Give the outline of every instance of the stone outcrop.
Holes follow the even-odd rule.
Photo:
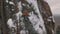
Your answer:
[[[3,25],[3,27],[7,27],[8,29],[6,30],[6,29],[3,28],[4,30],[3,31],[4,33],[3,34],[6,34],[5,32],[8,32],[9,34],[54,34],[54,27],[55,27],[54,19],[53,19],[53,16],[49,6],[48,3],[43,0],[14,0],[12,1],[12,0],[6,0],[6,1],[5,0],[2,7],[3,7],[3,13],[1,12],[2,9],[0,9],[0,15],[2,15],[3,14],[4,16],[2,16],[2,20],[3,22],[2,23],[3,23],[2,25]],[[4,26],[4,25],[8,25],[8,26]],[[1,5],[0,8],[1,8]],[[7,31],[7,30],[9,30]],[[46,32],[48,32],[46,33]],[[3,19],[4,18],[4,19]],[[3,20],[4,20],[4,21]],[[5,22],[5,23],[4,23]]]

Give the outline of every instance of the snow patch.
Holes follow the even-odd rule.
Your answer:
[[[17,17],[18,22],[19,20],[19,19],[22,15],[22,9],[21,2],[19,2],[18,5],[19,12],[15,14]]]
[[[19,11],[22,11],[22,7],[21,2],[22,1],[18,2],[18,5]]]
[[[38,14],[39,18],[38,20],[37,16],[32,13],[29,18],[33,25],[35,22],[37,23],[34,27],[37,32],[37,29],[39,34],[43,34],[43,30],[44,31],[46,32],[44,22],[40,13],[38,8],[37,1],[38,0],[27,0],[27,1],[30,5],[31,3],[33,7],[34,5],[35,12]],[[43,29],[42,29],[38,27],[39,25],[42,26]]]
[[[17,13],[16,12],[17,20],[19,20],[19,16],[20,18],[22,15],[21,11]]]
[[[14,6],[14,3],[10,1],[9,4],[13,4]]]
[[[26,31],[25,30],[21,30],[20,33],[21,34],[26,34]]]
[[[14,11],[14,9],[11,10]]]
[[[14,23],[12,19],[10,17],[7,22],[8,25],[11,29],[11,27],[15,27],[16,26],[12,23]]]
[[[29,15],[31,16],[29,17],[28,17],[33,25],[33,26],[35,29],[39,34],[43,34],[44,28],[44,24],[41,22],[40,21],[36,15],[35,14],[34,15],[32,11]],[[40,25],[43,29],[42,29],[38,26]]]
[[[48,17],[51,18],[52,18],[54,23],[55,23],[54,17],[52,16]]]

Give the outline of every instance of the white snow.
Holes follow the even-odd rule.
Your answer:
[[[26,31],[25,30],[21,30],[20,33],[21,34],[26,34]]]
[[[14,23],[10,17],[7,22],[8,25],[11,29],[11,27],[15,27],[13,23]]]
[[[19,20],[19,19],[22,15],[22,9],[21,2],[19,2],[18,5],[19,12],[15,14],[17,17],[18,22]]]
[[[37,23],[34,27],[37,32],[37,29],[39,34],[43,34],[43,30],[44,31],[46,32],[44,22],[40,13],[38,8],[37,1],[38,0],[27,0],[28,3],[32,4],[33,7],[34,5],[35,12],[38,14],[39,18],[39,20],[36,15],[32,14],[31,14],[29,18],[32,23],[32,24],[36,22]],[[39,25],[42,26],[43,29],[42,29],[38,27]]]
[[[14,9],[11,10],[14,11]]]
[[[55,34],[54,30],[52,29],[53,34]]]
[[[25,6],[27,5],[23,3],[22,5]]]
[[[9,0],[9,4],[13,4],[14,6],[14,3],[10,1]]]
[[[23,29],[23,30],[20,31],[20,34],[28,34],[28,30]]]
[[[43,34],[44,28],[43,26],[45,25],[41,22],[40,21],[36,15],[35,14],[34,15],[32,11],[29,15],[31,16],[29,18],[35,29],[39,34]],[[38,26],[40,25],[43,29],[42,29]]]
[[[19,11],[23,10],[22,9],[21,1],[17,3],[19,4],[18,5]]]
[[[22,14],[23,13],[20,12],[16,13],[17,19],[18,21],[19,19],[19,18]]]
[[[52,18],[54,23],[55,23],[54,16],[53,15],[49,17]]]
[[[55,21],[53,15],[48,18],[52,18],[54,23],[55,23]]]

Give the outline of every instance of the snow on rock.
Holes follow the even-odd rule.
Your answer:
[[[21,2],[22,1],[18,2],[18,5],[19,11],[22,11],[22,7]]]
[[[19,2],[18,5],[19,12],[15,14],[17,16],[17,20],[19,20],[19,19],[22,15],[22,9],[21,2]]]
[[[20,33],[21,34],[26,34],[26,31],[25,30],[21,30]]]
[[[52,29],[53,34],[55,34],[54,30]]]
[[[14,3],[10,1],[9,4],[13,4],[14,6]]]
[[[10,17],[7,22],[8,25],[11,29],[11,27],[15,27],[13,23],[14,23],[12,19]]]
[[[33,13],[33,11],[29,13],[30,16],[28,17],[32,24],[33,24],[34,29],[40,34],[42,34],[45,33],[46,34],[45,25],[44,25],[44,22],[38,8],[38,9],[37,0],[26,0],[29,4],[32,4],[33,7],[35,11],[38,15],[36,16],[36,15]],[[22,16],[22,6],[21,6],[21,2],[18,2],[18,8],[19,8],[19,12],[15,14],[17,16],[17,20],[19,21],[20,18]],[[10,19],[8,19],[7,24],[9,25],[9,27],[15,27],[13,23],[14,23],[13,20],[11,18]],[[25,34],[26,32],[24,30],[20,31],[21,34]],[[13,2],[9,2],[10,4],[15,4]],[[37,17],[37,16],[39,16]],[[40,17],[38,18],[38,17]],[[39,27],[39,26],[41,26]],[[23,20],[23,19],[22,19]]]
[[[40,13],[37,5],[37,0],[27,0],[28,3],[32,4],[33,7],[34,5],[35,12],[38,14],[39,18],[38,20],[37,16],[32,13],[29,18],[33,25],[36,21],[36,25],[34,27],[37,32],[37,29],[39,34],[43,34],[43,30],[44,31],[46,32],[44,22]],[[40,26],[44,29],[39,28],[39,24]]]
[[[14,9],[11,10],[14,11]]]
[[[28,30],[23,29],[23,30],[20,31],[20,34],[28,34]]]
[[[51,18],[52,18],[54,23],[55,23],[54,17],[52,16],[48,17]]]
[[[32,11],[29,15],[31,16],[29,18],[30,20],[33,25],[33,26],[35,29],[39,34],[43,34],[44,28],[44,24],[41,22],[40,21],[36,15],[34,14],[33,13]],[[39,26],[39,25],[42,27],[41,29]],[[43,28],[43,29],[42,30],[42,28]]]
[[[19,12],[15,14],[17,16],[17,20],[19,20],[19,18],[22,14],[23,13]]]

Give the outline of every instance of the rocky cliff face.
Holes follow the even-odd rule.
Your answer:
[[[7,30],[9,30],[9,34],[49,34],[53,34],[54,25],[53,21],[52,14],[48,5],[46,2],[37,0],[6,0],[4,4],[5,6],[4,7],[6,12],[5,13],[6,17],[5,18],[8,26],[6,27],[10,28]],[[44,5],[44,3],[45,3],[45,4]],[[51,24],[52,24],[52,25],[51,26]],[[52,28],[52,26],[53,26],[53,27]],[[48,32],[49,30],[49,33]]]
[[[49,6],[48,3],[42,0],[38,0],[38,5],[43,18],[46,29],[47,30],[47,34],[53,34],[54,33],[53,30],[54,32],[55,23],[54,19]],[[40,4],[40,2],[41,2],[41,3]]]

